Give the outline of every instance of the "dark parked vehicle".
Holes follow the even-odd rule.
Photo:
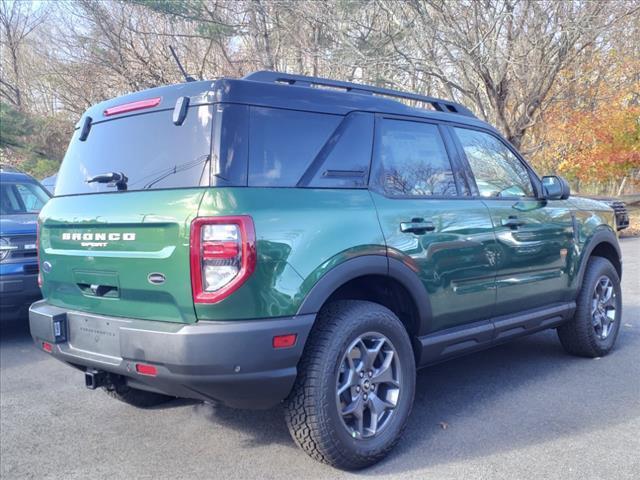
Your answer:
[[[615,214],[616,226],[618,231],[628,228],[630,223],[628,212],[626,205],[624,202],[614,198],[608,198],[592,197],[593,199],[603,203],[607,205],[613,209]]]
[[[240,408],[269,408],[283,401],[287,424],[296,443],[315,459],[345,469],[363,468],[383,458],[399,440],[413,406],[417,368],[554,327],[566,352],[591,358],[610,353],[620,329],[622,264],[613,211],[599,201],[569,197],[569,185],[559,176],[540,177],[497,131],[461,105],[445,100],[331,80],[259,71],[242,79],[191,82],[136,93],[92,106],[78,122],[56,182],[56,196],[40,212],[40,256],[44,299],[30,307],[30,328],[37,347],[83,372],[87,386],[142,408],[179,396],[217,402]],[[426,108],[407,106],[406,99]]]
[[[43,206],[49,200],[49,195],[36,180],[24,173],[4,168],[0,172],[0,318],[4,320],[26,314],[28,306],[41,296],[37,281],[38,271],[36,240],[37,216]]]

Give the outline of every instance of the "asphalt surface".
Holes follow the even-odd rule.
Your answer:
[[[111,479],[242,478],[335,478],[506,479],[542,478],[563,479],[640,479],[640,238],[621,240],[624,253],[623,324],[617,347],[609,356],[599,359],[574,358],[564,353],[553,330],[423,370],[418,377],[416,401],[409,426],[396,450],[381,464],[357,474],[338,471],[309,459],[290,439],[279,408],[264,412],[248,412],[178,400],[155,410],[139,410],[117,402],[100,391],[89,391],[84,387],[82,374],[56,361],[34,347],[24,324],[3,326],[0,347],[0,477],[5,478],[102,478]]]

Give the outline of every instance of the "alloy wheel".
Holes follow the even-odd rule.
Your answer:
[[[591,311],[592,323],[595,333],[600,340],[606,339],[612,331],[616,318],[616,295],[613,283],[609,277],[605,276],[601,276],[596,283],[592,298],[592,307]]]
[[[395,348],[389,339],[380,333],[370,332],[360,336],[351,343],[344,353],[340,364],[336,388],[336,400],[341,420],[351,437],[358,439],[375,437],[388,425],[397,405],[402,385],[399,357]]]

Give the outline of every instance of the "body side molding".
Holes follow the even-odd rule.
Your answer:
[[[510,340],[515,338],[558,326],[570,318],[576,307],[575,302],[566,302],[505,316],[498,317],[447,329],[417,338],[420,355],[418,359],[418,366],[425,366],[458,356],[487,348]]]

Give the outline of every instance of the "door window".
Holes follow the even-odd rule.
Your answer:
[[[28,183],[2,183],[0,190],[0,211],[3,215],[33,213],[38,213],[49,197],[40,186],[34,183]]]
[[[529,173],[522,163],[509,149],[505,144],[495,137],[489,134],[474,130],[462,128],[453,128],[462,146],[476,181],[477,186],[481,196],[486,197],[533,197],[534,193]]]
[[[410,121],[390,119],[382,119],[375,153],[376,165],[373,177],[373,183],[382,189],[385,194],[392,196],[456,196],[457,192],[453,171],[437,125]]]

